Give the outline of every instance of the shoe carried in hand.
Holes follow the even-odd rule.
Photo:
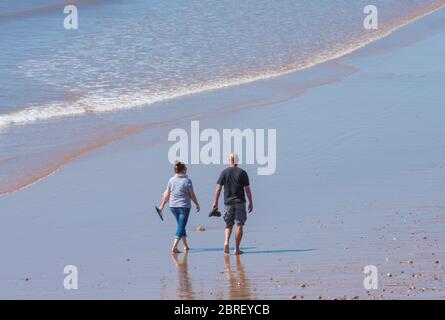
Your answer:
[[[209,217],[215,216],[216,217],[221,217],[221,212],[217,209],[219,208],[213,208],[211,212],[209,213]]]
[[[160,209],[156,206],[155,207],[156,211],[158,214],[161,220],[163,221],[163,219],[162,210]]]

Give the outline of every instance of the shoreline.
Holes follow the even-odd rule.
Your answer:
[[[275,81],[279,82],[278,78],[300,74],[303,76],[314,68],[321,69],[325,66],[336,65],[340,68],[345,68],[345,75],[341,76],[334,80],[329,79],[329,76],[320,75],[318,84],[309,82],[300,86],[295,94],[276,102],[254,102],[252,107],[261,106],[282,102],[287,99],[293,99],[308,90],[332,83],[331,81],[340,81],[344,77],[359,71],[340,62],[343,60],[359,55],[373,54],[373,49],[368,47],[377,46],[386,39],[394,34],[410,25],[420,22],[424,19],[445,8],[445,4],[434,6],[421,13],[414,14],[403,23],[379,36],[375,39],[371,39],[367,42],[351,50],[346,50],[346,53],[341,53],[337,56],[308,66],[301,69],[293,70],[249,81],[202,91],[192,94],[187,94],[160,102],[154,104],[154,108],[162,108],[163,105],[173,104],[173,110],[177,109],[177,105],[181,104],[181,100],[193,97],[205,96],[215,91],[236,90],[237,87],[244,86],[255,86],[255,83],[260,82]],[[107,136],[93,139],[87,143],[81,144],[74,142],[69,151],[64,153],[59,150],[55,150],[53,154],[49,153],[51,158],[51,164],[56,159],[58,159],[54,165],[41,167],[31,166],[27,168],[21,168],[22,171],[27,173],[14,181],[9,185],[0,186],[0,197],[8,195],[25,189],[45,179],[54,174],[66,165],[88,153],[140,132],[145,129],[180,121],[180,119],[163,119],[158,122],[151,122],[134,126],[129,126],[122,129],[118,127],[119,133],[108,134]],[[122,113],[121,117],[125,117],[125,113],[138,112],[149,113],[151,108],[149,106],[138,109],[115,111],[118,113]],[[91,114],[97,118],[113,118],[114,112],[107,114]],[[184,115],[185,118],[190,118],[197,115],[192,113],[191,115]],[[41,166],[42,161],[36,160],[37,164]],[[45,125],[45,122],[34,125]],[[12,114],[23,112],[20,110]],[[67,119],[64,121],[70,121],[74,119]],[[413,37],[413,41],[419,41]],[[234,111],[224,111],[224,113]],[[397,46],[391,49],[397,49]],[[5,179],[9,180],[10,176]],[[323,74],[323,70],[319,73]],[[374,54],[379,53],[374,51]],[[15,126],[21,126],[21,124]]]
[[[371,44],[386,38],[401,29],[426,17],[436,12],[445,8],[445,3],[433,5],[418,12],[414,13],[402,20],[399,24],[389,27],[389,30],[370,38],[363,42],[326,57],[312,58],[313,62],[307,62],[303,65],[290,64],[284,68],[280,68],[276,70],[271,70],[264,74],[250,76],[246,78],[242,76],[238,78],[233,78],[230,82],[224,83],[217,81],[213,84],[208,84],[204,86],[200,85],[196,88],[186,89],[172,95],[165,93],[161,94],[160,98],[156,98],[151,102],[139,102],[137,106],[127,107],[113,108],[109,110],[104,105],[96,111],[90,107],[83,107],[58,115],[56,114],[42,119],[38,116],[35,118],[28,118],[33,114],[39,113],[38,109],[23,117],[24,121],[17,120],[13,121],[10,117],[20,116],[21,113],[29,113],[29,111],[34,111],[33,107],[20,109],[8,114],[0,115],[0,128],[5,126],[16,125],[24,125],[35,122],[56,120],[68,117],[79,117],[87,115],[90,113],[124,112],[134,108],[146,108],[155,104],[183,98],[192,95],[204,94],[211,91],[251,84],[260,81],[265,81],[290,74],[299,72],[303,72],[308,69],[334,61],[337,61],[365,48]],[[82,93],[75,99],[67,102],[78,102],[83,99]],[[59,113],[61,108],[68,109],[68,106],[64,106],[62,101],[62,107],[55,106]],[[90,105],[93,103],[80,103],[80,105]],[[123,99],[126,100],[131,100],[131,96]],[[50,105],[47,109],[51,112],[52,107]]]

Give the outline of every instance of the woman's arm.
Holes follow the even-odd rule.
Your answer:
[[[170,190],[167,188],[163,194],[159,208],[162,211],[163,210],[165,205],[168,203],[170,196]]]
[[[197,212],[201,211],[200,210],[200,206],[196,196],[193,190],[192,189],[189,193],[191,199],[196,206]]]

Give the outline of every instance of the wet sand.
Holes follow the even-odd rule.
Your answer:
[[[41,299],[291,299],[445,299],[445,203],[443,199],[445,175],[445,138],[443,100],[445,37],[443,25],[445,11],[441,10],[352,55],[305,71],[251,84],[204,93],[168,102],[152,110],[141,110],[104,117],[124,128],[141,128],[125,138],[89,152],[79,154],[55,173],[26,189],[0,197],[0,298]],[[162,223],[152,208],[158,201],[171,171],[167,158],[169,129],[180,127],[190,130],[190,120],[200,120],[201,128],[277,128],[277,172],[272,176],[256,176],[256,166],[244,166],[250,175],[255,201],[255,211],[248,219],[243,247],[246,254],[240,257],[226,256],[222,253],[223,221],[217,218],[208,218],[215,181],[223,166],[191,165],[188,171],[203,209],[198,215],[193,210],[188,229],[192,249],[188,255],[171,256],[169,251],[176,223],[170,214]],[[63,286],[63,267],[68,264],[77,265],[79,272],[79,289],[67,291]],[[363,268],[375,264],[379,272],[379,290],[365,290]],[[197,226],[205,226],[206,232],[195,232]],[[149,125],[155,122],[163,122],[160,126]]]

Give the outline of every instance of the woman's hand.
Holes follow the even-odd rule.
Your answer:
[[[200,210],[200,205],[199,204],[200,203],[196,204],[196,209],[198,213]]]

